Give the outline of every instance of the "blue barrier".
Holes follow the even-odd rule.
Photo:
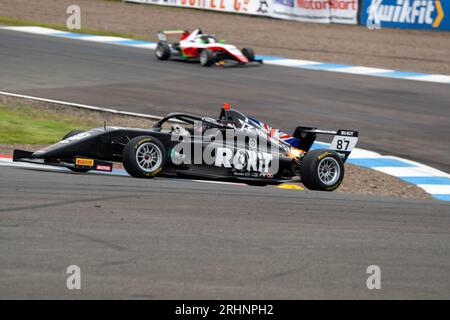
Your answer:
[[[443,30],[450,30],[450,0],[362,0],[361,5],[360,23],[372,28],[385,27],[390,27],[414,29]]]

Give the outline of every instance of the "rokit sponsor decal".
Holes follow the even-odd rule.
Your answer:
[[[88,137],[91,136],[91,132],[87,131],[88,132],[83,132],[70,137],[66,139],[60,141],[59,143],[64,144],[70,143],[71,142],[80,140]]]
[[[273,159],[273,155],[271,153],[259,152],[249,150],[241,149],[237,149],[234,154],[232,149],[224,147],[217,148],[217,153],[214,165],[220,167],[233,168],[238,171],[242,171],[255,172],[269,174],[270,172],[270,164]]]
[[[90,137],[95,134],[103,131],[107,129],[110,130],[117,130],[124,129],[123,127],[109,126],[111,127],[98,128],[92,129],[88,131],[82,132],[70,137],[60,141],[57,143],[64,144],[70,143],[72,142],[82,140],[86,138]]]
[[[363,0],[361,15],[361,24],[371,27],[394,27],[420,29],[443,30],[450,30],[450,1],[445,0]]]

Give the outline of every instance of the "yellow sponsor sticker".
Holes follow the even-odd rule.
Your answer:
[[[276,187],[283,189],[291,189],[300,190],[304,190],[304,188],[298,185],[294,184],[292,184],[284,183],[279,185]]]
[[[93,159],[81,158],[76,158],[76,165],[81,166],[90,166],[90,167],[94,166],[94,161]]]
[[[325,152],[321,154],[320,154],[318,158],[320,160],[325,157],[329,155],[331,155],[331,153],[329,152]]]

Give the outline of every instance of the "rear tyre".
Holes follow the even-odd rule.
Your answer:
[[[342,160],[336,152],[329,150],[320,149],[316,150],[313,150],[307,153],[303,159],[300,169],[301,180],[305,187],[311,190],[332,191],[339,187],[342,182],[344,175],[344,166]]]
[[[141,178],[152,178],[162,171],[166,161],[166,150],[160,140],[154,137],[144,136],[139,136],[130,140],[126,145],[123,151],[123,164],[125,169],[132,177]]]
[[[250,61],[254,61],[255,59],[255,57],[254,52],[252,48],[243,48],[242,51],[241,51],[244,56]]]
[[[201,65],[206,67],[211,66],[214,62],[215,64],[215,55],[213,51],[206,49],[205,49],[201,51],[200,56],[200,61]]]
[[[84,132],[83,130],[74,130],[69,132],[61,139],[64,140],[71,137]],[[85,173],[91,170],[88,169],[78,168],[70,168],[72,167],[68,168],[74,172],[83,173]]]
[[[170,58],[171,52],[169,45],[165,42],[159,42],[157,45],[155,52],[157,59],[162,60],[167,60]]]

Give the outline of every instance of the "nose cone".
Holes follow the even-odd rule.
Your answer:
[[[240,55],[239,57],[238,55],[238,58],[241,62],[246,63],[250,62],[249,61],[244,55]]]
[[[32,156],[34,158],[40,158],[45,157],[45,156],[47,153],[50,147],[46,147],[46,148],[41,149],[34,152]]]

